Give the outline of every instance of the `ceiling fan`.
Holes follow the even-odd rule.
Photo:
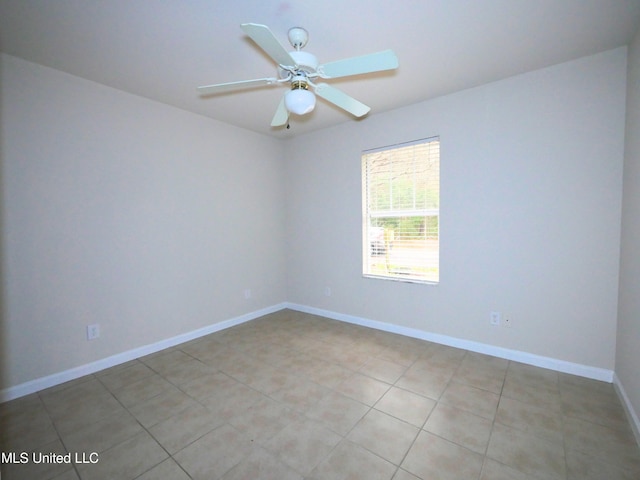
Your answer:
[[[320,97],[357,117],[362,117],[370,111],[369,107],[327,83],[316,83],[316,79],[330,79],[394,69],[398,68],[398,60],[392,49],[323,64],[319,64],[317,58],[310,53],[301,50],[308,43],[308,32],[300,27],[291,28],[288,33],[288,38],[295,51],[287,52],[267,26],[253,23],[241,24],[242,30],[278,64],[279,77],[263,78],[203,86],[196,88],[201,95],[210,95],[263,86],[281,84],[290,84],[290,90],[282,97],[270,126],[277,127],[288,124],[289,114],[303,115],[311,112],[315,106],[315,95]]]

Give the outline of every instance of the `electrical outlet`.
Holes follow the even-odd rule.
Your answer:
[[[244,292],[244,298],[246,299],[250,299],[252,297],[252,293],[251,289],[245,289]]]
[[[331,296],[331,288],[328,286],[326,286],[324,290],[325,297],[326,296],[328,297]]]
[[[493,326],[499,326],[501,322],[501,313],[499,312],[494,311],[490,312],[490,324]]]
[[[93,325],[88,325],[86,328],[87,340],[92,340],[96,339],[100,337],[100,325],[98,324],[91,324]]]
[[[503,325],[508,328],[512,327],[512,317],[509,315],[505,315],[503,321]]]

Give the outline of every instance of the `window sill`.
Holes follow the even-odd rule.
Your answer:
[[[372,279],[394,281],[392,282],[409,283],[428,285],[435,286],[440,285],[440,281],[428,280],[424,280],[413,278],[393,277],[389,276],[375,275],[367,274],[363,274],[363,278]]]

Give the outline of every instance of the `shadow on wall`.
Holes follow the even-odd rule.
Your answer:
[[[7,232],[5,222],[5,212],[6,204],[4,184],[4,131],[2,117],[3,108],[2,107],[3,97],[1,89],[0,91],[0,392],[6,388],[6,369],[8,364],[6,339],[7,319],[7,307],[6,296],[7,292],[6,275],[6,252],[5,237]],[[0,397],[0,451],[6,443],[5,415],[2,415],[1,403],[3,399]],[[2,61],[0,61],[0,78],[2,78]]]

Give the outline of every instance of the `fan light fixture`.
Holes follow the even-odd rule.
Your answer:
[[[289,112],[299,115],[303,115],[311,112],[315,107],[316,100],[314,94],[308,90],[308,84],[303,78],[292,81],[291,89],[285,96],[284,102],[286,107]]]

